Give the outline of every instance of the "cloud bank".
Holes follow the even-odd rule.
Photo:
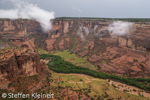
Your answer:
[[[13,4],[15,8],[13,9],[6,10],[0,9],[0,18],[19,19],[17,18],[30,19],[34,19],[39,22],[40,22],[40,24],[44,32],[49,32],[52,27],[50,20],[50,19],[54,19],[54,12],[50,12],[40,8],[36,5],[32,4],[29,3],[21,0],[8,0]]]
[[[122,35],[129,34],[132,27],[133,23],[120,21],[115,21],[111,24],[110,24],[108,28],[111,33],[112,31],[111,35],[116,35],[121,36]]]

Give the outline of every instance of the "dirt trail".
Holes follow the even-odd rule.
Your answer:
[[[128,85],[118,82],[117,82],[110,80],[109,84],[113,86],[115,88],[121,91],[124,91],[128,93],[140,96],[144,95],[142,96],[146,97],[149,97],[150,99],[150,94],[141,89],[138,88],[133,86]]]

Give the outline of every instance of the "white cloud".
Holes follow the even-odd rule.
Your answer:
[[[0,10],[0,18],[5,18],[16,19],[21,18],[34,19],[38,21],[38,23],[39,21],[42,27],[44,32],[49,32],[52,27],[51,22],[50,24],[50,19],[54,19],[54,12],[49,12],[45,10],[38,7],[37,5],[31,4],[27,2],[25,2],[21,0],[8,0],[12,2],[15,7],[15,9],[5,10],[1,9],[3,10]]]
[[[9,10],[0,10],[1,16],[0,14],[0,18],[9,18],[13,19],[18,18],[18,10],[16,9],[13,9]]]
[[[110,32],[112,32],[111,36],[112,35],[116,35],[120,36],[123,35],[131,33],[130,32],[131,26],[132,28],[133,23],[129,22],[117,21],[115,21],[111,24],[110,24],[108,28]]]

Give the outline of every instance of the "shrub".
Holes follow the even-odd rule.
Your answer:
[[[136,59],[134,59],[134,62],[138,62],[138,60]]]
[[[136,92],[136,89],[133,89],[134,92]]]

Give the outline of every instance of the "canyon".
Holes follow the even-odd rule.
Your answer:
[[[62,99],[89,100],[93,100],[93,98],[100,100],[101,98],[114,99],[125,98],[130,100],[138,98],[139,99],[144,100],[149,98],[149,94],[145,91],[135,87],[128,85],[121,87],[122,83],[116,82],[114,80],[105,80],[87,76],[88,75],[76,74],[66,74],[53,72],[49,67],[49,62],[53,58],[47,59],[41,58],[41,55],[39,55],[39,51],[42,50],[48,54],[58,53],[58,51],[63,53],[65,51],[71,57],[73,54],[75,58],[69,61],[74,60],[76,66],[76,58],[82,59],[86,59],[82,67],[90,68],[86,64],[94,65],[92,70],[107,73],[111,75],[115,75],[127,77],[149,77],[150,75],[150,23],[146,22],[133,22],[128,34],[120,35],[112,35],[112,31],[109,30],[110,24],[113,23],[113,20],[103,19],[55,19],[51,20],[52,28],[48,33],[43,32],[42,28],[40,25],[40,23],[34,20],[22,19],[13,20],[7,19],[0,19],[0,91],[1,95],[4,91],[6,93],[10,91],[15,93],[17,91],[25,93],[31,93],[35,92],[40,93],[54,93],[55,100]],[[62,61],[66,61],[64,57]],[[148,82],[146,86],[150,85]],[[118,95],[111,94],[113,93],[118,94]],[[136,94],[136,96],[131,94]],[[113,81],[113,84],[110,83]],[[96,92],[92,90],[96,90]],[[133,90],[137,90],[136,92]]]
[[[51,20],[52,26],[53,26],[49,33],[44,33],[40,25],[37,21],[33,20],[22,19],[14,20],[4,19],[0,19],[0,48],[17,46],[34,50],[38,48],[42,48],[48,51],[62,50],[68,50],[73,53],[77,54],[79,56],[88,58],[88,61],[96,66],[101,66],[98,70],[106,73],[117,74],[117,75],[135,77],[141,77],[150,76],[150,39],[150,22],[134,22],[131,29],[129,34],[120,36],[112,36],[109,30],[109,24],[113,22],[112,20],[102,19],[55,19]]]

